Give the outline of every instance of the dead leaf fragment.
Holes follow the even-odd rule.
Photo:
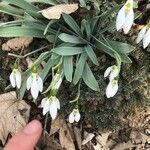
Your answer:
[[[33,38],[31,37],[20,37],[18,38],[14,38],[9,40],[5,43],[2,45],[2,50],[7,51],[11,51],[12,50],[17,51],[23,48],[24,47],[28,47],[29,45],[33,40]]]
[[[28,120],[29,116],[29,112],[30,108],[29,105],[26,104],[25,101],[22,100],[18,101],[16,97],[16,93],[14,92],[8,92],[10,93],[1,94],[0,97],[0,140],[1,140],[3,144],[5,144],[7,137],[9,133],[12,135],[16,134],[19,130],[25,126]]]
[[[48,8],[41,11],[43,16],[48,19],[60,19],[62,13],[70,14],[74,12],[78,9],[78,4],[58,4],[60,5],[56,5]]]
[[[82,140],[82,145],[84,145],[88,143],[88,142],[92,140],[95,135],[93,133],[89,133],[85,132],[84,135],[85,133],[85,137],[83,141]]]

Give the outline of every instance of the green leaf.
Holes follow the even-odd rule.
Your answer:
[[[43,3],[53,5],[59,4],[54,0],[26,0],[27,2],[32,3],[38,2],[39,3]]]
[[[6,2],[7,2],[12,5],[14,5],[26,10],[35,11],[39,11],[39,9],[35,7],[35,6],[23,0],[2,0]]]
[[[45,52],[41,54],[38,58],[32,65],[29,69],[28,68],[24,74],[23,74],[26,79],[30,76],[32,69],[33,66],[36,65],[34,66],[39,66],[44,60],[50,56],[50,52]],[[21,89],[19,91],[19,98],[22,99],[23,99],[26,89],[26,80],[24,80],[22,84]]]
[[[97,58],[95,53],[90,45],[86,45],[88,46],[85,46],[85,50],[91,60],[95,65],[99,65]]]
[[[21,26],[23,27],[17,26],[13,26],[15,27],[0,27],[0,37],[24,37],[28,36],[41,38],[45,38],[44,34],[43,36],[43,31],[41,30],[36,29],[33,27],[29,27]]]
[[[76,85],[82,76],[83,71],[87,58],[87,54],[86,53],[82,53],[76,66],[75,72],[73,80],[74,85],[75,83]]]
[[[74,32],[81,36],[82,36],[82,34],[80,28],[76,22],[70,15],[66,14],[62,14],[63,17],[65,21],[69,26],[73,31],[74,29]]]
[[[87,86],[91,88],[92,90],[96,91],[100,91],[98,83],[93,74],[88,64],[86,63],[84,67],[83,75],[82,76],[83,80]]]
[[[80,6],[82,7],[86,7],[86,0],[79,0]]]
[[[12,6],[8,5],[8,3],[2,2],[0,4],[0,12],[3,12],[10,15],[15,16],[22,17],[23,13],[24,14],[23,10],[22,10],[18,8],[16,8]]]
[[[64,56],[63,65],[63,69],[66,79],[71,82],[72,81],[73,69],[73,56]]]
[[[107,40],[112,47],[118,52],[121,53],[126,53],[124,54],[129,53],[135,50],[135,47],[126,43],[118,42],[119,41],[114,41],[107,39]]]
[[[71,35],[64,33],[62,33],[58,36],[62,41],[70,43],[80,44],[84,43],[79,37]]]
[[[87,22],[84,18],[81,23],[81,25],[82,31],[84,29],[86,33],[87,39],[90,40],[90,36],[91,32],[90,24],[88,22],[88,20]]]
[[[65,56],[76,55],[84,52],[84,48],[82,47],[57,47],[53,49],[52,48],[52,52],[53,52],[60,55]]]

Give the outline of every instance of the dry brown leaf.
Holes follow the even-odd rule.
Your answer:
[[[58,116],[57,119],[52,122],[51,126],[50,135],[55,134],[53,133],[59,132],[59,138],[62,149],[63,148],[67,150],[75,150],[75,148],[73,140],[71,136],[70,130],[69,129],[66,123],[66,121],[62,116]]]
[[[7,137],[9,133],[12,135],[16,134],[21,128],[25,126],[28,120],[29,116],[30,107],[22,100],[18,101],[16,97],[16,93],[14,92],[8,92],[10,93],[1,94],[0,97],[0,140],[1,140],[3,144],[5,144]]]
[[[65,119],[63,119],[63,124],[61,128],[60,127],[59,135],[60,143],[62,147],[63,148],[67,150],[75,150],[74,142],[73,141],[68,127],[66,123]]]
[[[125,143],[120,143],[116,145],[113,149],[114,150],[124,150],[134,148],[136,146],[132,143],[130,142],[132,141],[130,141],[126,143],[124,142]]]
[[[43,10],[41,12],[44,17],[48,19],[59,19],[60,18],[62,13],[70,14],[74,12],[78,9],[78,4],[58,4],[60,5],[56,5]]]
[[[28,47],[29,45],[33,40],[33,38],[31,37],[20,37],[18,38],[14,38],[9,40],[5,43],[2,45],[2,50],[9,51],[14,50],[12,51],[16,51],[22,49],[24,47]]]
[[[81,136],[81,132],[79,128],[75,127],[74,128],[74,132],[75,138],[77,142],[79,150],[80,148],[81,150],[82,141]]]
[[[103,133],[100,135],[96,136],[96,138],[97,142],[101,145],[103,150],[109,149],[107,144],[108,140],[108,138],[111,132],[106,132],[108,133]]]
[[[95,135],[92,133],[90,133],[84,132],[84,136],[85,134],[83,141],[82,140],[82,145],[84,145],[88,143],[88,142],[92,140]]]

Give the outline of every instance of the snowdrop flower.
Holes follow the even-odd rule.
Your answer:
[[[17,87],[19,89],[21,86],[21,74],[17,68],[15,68],[12,70],[12,74],[11,72],[9,79],[10,77],[10,81],[13,88]]]
[[[52,84],[52,88],[50,89],[54,90],[58,90],[62,82],[62,78],[60,74],[56,73],[53,79]]]
[[[50,96],[52,97],[47,98],[49,97],[44,98],[41,103],[41,107],[43,108],[43,115],[44,115],[48,112],[50,112],[50,114],[53,120],[56,118],[58,109],[60,109],[60,103],[58,99],[57,100],[56,96]]]
[[[134,21],[134,17],[133,4],[133,0],[127,0],[127,1],[123,7],[119,10],[116,21],[116,27],[117,31],[121,29],[123,29],[124,33],[127,34],[131,28]]]
[[[105,77],[109,76],[109,79],[112,80],[113,79],[119,75],[119,70],[118,66],[114,65],[109,67],[108,67],[105,72],[104,74],[104,78]]]
[[[69,122],[72,123],[75,121],[78,122],[79,121],[81,116],[78,109],[72,109],[74,110],[70,113],[69,118]]]
[[[37,72],[32,72],[31,76],[29,76],[29,78],[27,80],[27,90],[31,89],[31,93],[34,99],[37,99],[39,92],[42,92],[43,90],[43,81],[40,76],[39,76]]]
[[[117,93],[118,89],[118,80],[113,79],[112,81],[111,79],[106,89],[106,97],[108,98],[112,97]]]
[[[138,44],[142,39],[143,41],[143,48],[146,48],[150,43],[150,22],[149,24],[142,28],[143,29],[139,32],[138,36],[137,41]]]

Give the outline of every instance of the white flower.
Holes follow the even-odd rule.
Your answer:
[[[56,73],[53,79],[52,84],[52,88],[50,89],[54,90],[58,90],[62,82],[62,78],[60,74]]]
[[[127,1],[123,7],[119,10],[116,21],[116,27],[117,31],[121,29],[123,29],[124,33],[127,34],[131,28],[134,21],[134,17],[133,4],[133,0],[127,0]]]
[[[16,68],[12,70],[12,74],[11,72],[9,79],[10,77],[10,81],[13,88],[17,87],[19,89],[21,86],[21,74],[18,69],[17,70]]]
[[[43,108],[43,115],[44,115],[48,112],[50,112],[50,114],[53,120],[56,118],[58,109],[60,109],[60,103],[58,99],[57,100],[56,96],[50,96],[52,97],[47,98],[49,97],[44,98],[41,103],[41,107]]]
[[[43,81],[39,75],[37,74],[39,73],[36,73],[32,72],[31,76],[29,76],[29,78],[27,80],[27,90],[31,89],[31,93],[34,99],[37,99],[39,92],[42,92],[43,90]]]
[[[150,22],[149,24],[142,28],[143,29],[139,32],[138,37],[136,42],[139,43],[142,39],[143,41],[143,48],[146,48],[150,43]]]
[[[109,76],[109,79],[112,80],[113,79],[119,75],[119,70],[118,66],[114,65],[109,67],[108,67],[105,72],[104,74],[104,78],[105,77]]]
[[[107,98],[113,97],[117,92],[118,90],[118,80],[113,79],[112,81],[111,79],[106,89],[106,94]]]
[[[69,122],[72,123],[75,121],[78,122],[80,120],[81,116],[78,109],[72,109],[74,110],[70,113],[69,118]]]

